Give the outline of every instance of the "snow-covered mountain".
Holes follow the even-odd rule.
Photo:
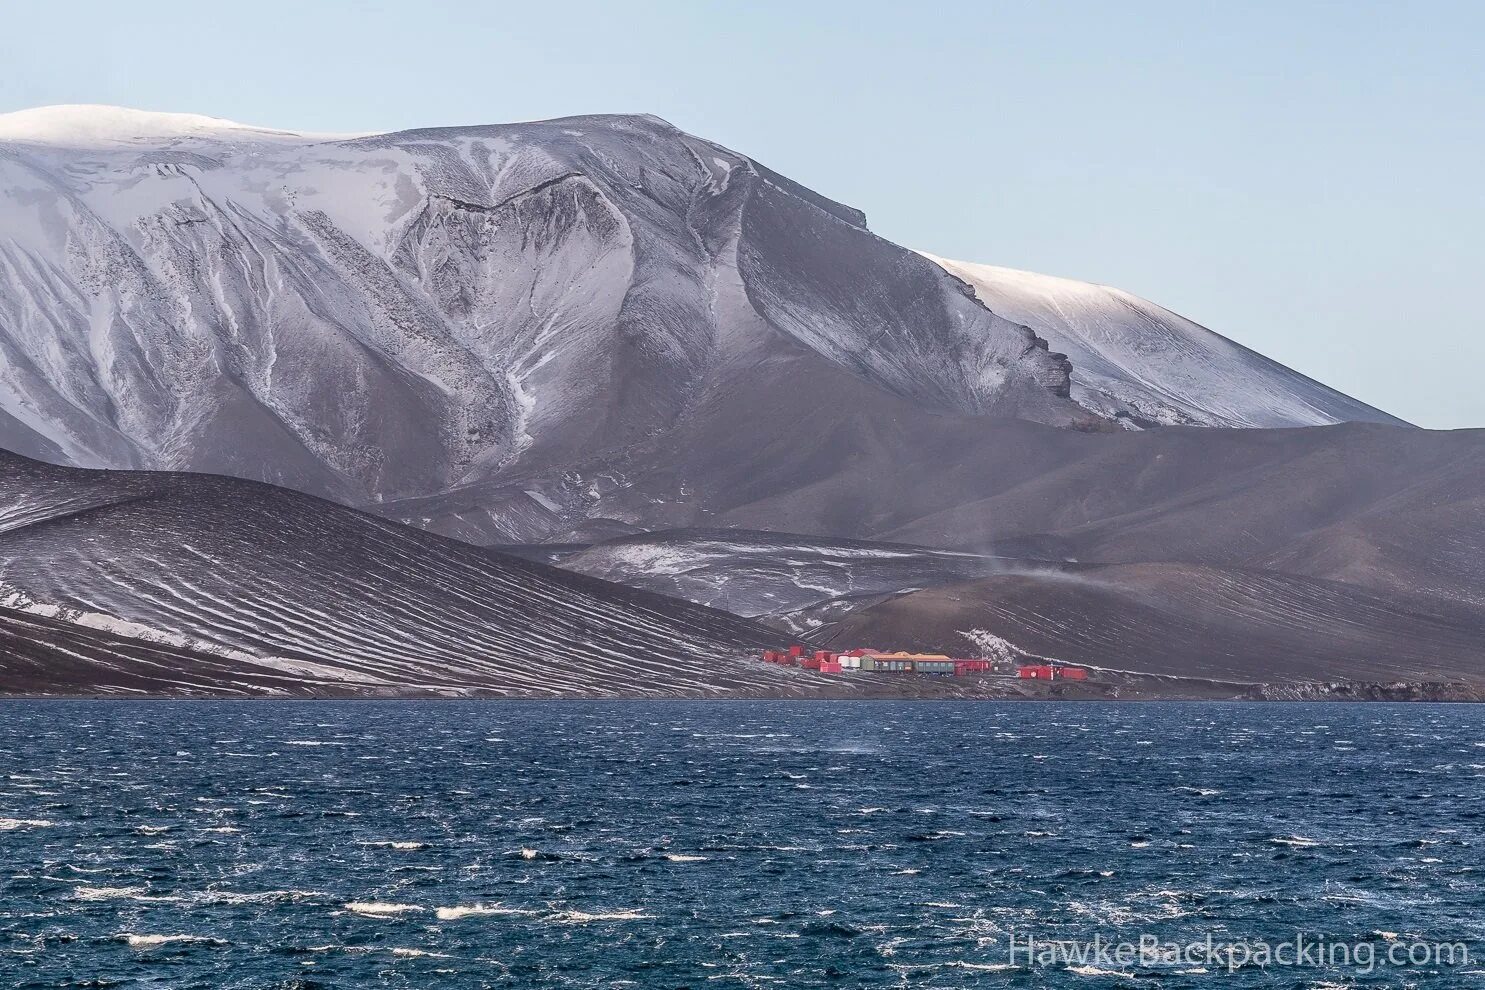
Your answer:
[[[481,543],[542,540],[597,519],[643,529],[711,525],[742,482],[728,472],[800,459],[785,447],[852,447],[887,471],[903,443],[920,443],[952,420],[1011,417],[1084,430],[1114,429],[1117,421],[1290,425],[1390,417],[1317,386],[1281,394],[1276,381],[1307,381],[1231,344],[1204,377],[1201,369],[1219,349],[1176,318],[1107,325],[1085,314],[1052,321],[1031,290],[987,308],[963,280],[867,231],[863,217],[736,153],[649,117],[595,117],[346,137],[271,131],[203,117],[92,107],[59,107],[0,116],[0,445],[67,465],[213,471],[278,483]],[[833,517],[832,531],[852,536],[859,527],[828,486],[813,488],[811,514]],[[1120,348],[1088,344],[1097,330],[1131,335]],[[800,438],[800,414],[816,429],[858,434]],[[742,461],[728,466],[715,451],[742,442]]]
[[[1163,308],[1120,289],[1058,277],[925,255],[972,286],[978,299],[999,315],[1029,327],[1072,363],[1072,398],[1085,407],[1139,426],[1180,424],[1211,427],[1264,428],[1337,424],[1343,422],[1402,422]]]

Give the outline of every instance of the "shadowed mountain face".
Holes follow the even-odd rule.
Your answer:
[[[51,690],[61,678],[74,691],[110,690],[199,691],[210,685],[227,693],[282,689],[287,679],[324,693],[474,693],[515,696],[590,694],[675,695],[808,692],[815,677],[762,664],[751,657],[778,634],[728,614],[486,551],[280,489],[216,476],[76,471],[2,455],[0,461],[0,618],[10,651],[0,659],[0,685],[9,690]]]
[[[1046,339],[1091,355],[1086,311],[1059,322],[1019,299],[1008,317],[933,262],[868,233],[863,217],[739,155],[648,117],[584,117],[529,124],[431,129],[342,140],[259,130],[218,121],[99,108],[54,108],[0,117],[0,447],[74,465],[210,471],[286,485],[476,543],[543,541],[598,519],[641,530],[714,525],[735,481],[712,452],[726,446],[742,471],[802,461],[780,447],[824,450],[827,464],[887,475],[906,446],[936,445],[947,416],[951,435],[997,417],[1109,431],[1141,421],[1278,426],[1390,418],[1311,382],[1296,399],[1282,368],[1237,348],[1204,377],[1185,336],[1157,320],[1119,325],[1139,363],[1070,364]],[[833,535],[861,536],[874,526],[824,477],[822,487],[786,482]],[[1265,416],[1236,411],[1226,381],[1235,374]],[[1140,394],[1106,402],[1121,374]],[[1180,415],[1161,414],[1155,393]],[[771,518],[765,528],[802,528]]]

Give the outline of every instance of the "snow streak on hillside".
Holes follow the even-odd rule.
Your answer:
[[[829,540],[795,535],[737,530],[710,531],[685,530],[615,538],[560,557],[563,568],[726,610],[736,614],[773,621],[840,600],[859,603],[910,590],[983,576],[995,572],[1002,564],[995,558],[977,554],[889,543],[854,540]]]

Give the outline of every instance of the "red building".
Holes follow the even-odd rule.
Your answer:
[[[1021,679],[1038,679],[1042,680],[1065,679],[1084,681],[1088,679],[1087,671],[1082,668],[1044,664],[1040,665],[1021,665],[1017,671],[1017,677]]]

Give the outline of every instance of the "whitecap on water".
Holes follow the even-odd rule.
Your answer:
[[[446,921],[459,920],[467,917],[484,916],[526,916],[539,914],[540,912],[528,909],[506,907],[499,904],[476,903],[471,905],[461,905],[436,908],[436,918]]]
[[[37,819],[0,818],[0,831],[7,831],[25,828],[45,828],[54,826],[54,822],[47,820]]]
[[[707,861],[709,857],[704,856],[667,853],[663,855],[665,859],[672,862],[683,863]]]
[[[390,840],[386,841],[366,841],[359,844],[372,847],[390,848],[401,851],[410,851],[426,849],[428,844],[418,841]]]
[[[229,905],[290,902],[317,898],[325,895],[315,891],[289,889],[252,892],[229,891],[221,890],[209,890],[197,895],[191,899],[204,903]]]
[[[1084,965],[1066,967],[1067,971],[1081,976],[1096,977],[1106,977],[1111,976],[1120,977],[1129,975],[1122,972],[1113,970],[1107,970],[1092,966]]]
[[[559,923],[572,924],[583,924],[601,921],[616,921],[639,920],[653,917],[643,913],[640,908],[590,912],[578,910],[561,911],[549,916],[548,920]]]
[[[162,895],[151,895],[141,887],[79,886],[74,888],[72,896],[79,900],[90,901],[131,900],[141,902],[175,902],[178,898]]]
[[[359,915],[371,917],[392,917],[408,913],[422,912],[426,909],[419,906],[399,903],[385,902],[350,902],[344,905],[346,910]]]
[[[121,933],[116,936],[117,940],[126,942],[131,948],[149,948],[172,943],[183,943],[221,945],[227,944],[220,940],[203,936],[184,934],[145,934]]]

